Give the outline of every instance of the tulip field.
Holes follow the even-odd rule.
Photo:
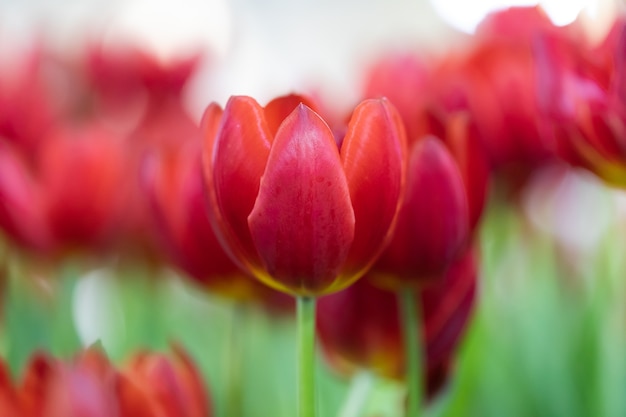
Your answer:
[[[43,39],[15,52],[9,64],[0,63],[0,417],[375,417],[626,416],[626,52],[626,18],[616,13],[602,38],[593,37],[581,20],[557,27],[539,6],[508,8],[487,16],[474,32],[437,55],[405,47],[379,53],[354,76],[362,80],[351,106],[341,106],[318,90],[278,91],[268,101],[237,92],[224,101],[205,102],[202,115],[193,115],[185,98],[205,57],[202,51],[186,51],[167,59],[130,42],[113,46],[95,38],[70,51],[51,48]]]

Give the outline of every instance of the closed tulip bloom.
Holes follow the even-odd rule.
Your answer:
[[[238,300],[262,302],[277,311],[293,306],[293,300],[286,295],[268,288],[238,268],[223,250],[209,222],[200,157],[200,149],[194,144],[189,144],[176,151],[153,153],[146,161],[142,175],[143,185],[149,201],[156,233],[169,261],[202,287],[221,295]]]
[[[401,379],[405,376],[405,360],[402,330],[396,294],[377,287],[366,277],[344,291],[320,299],[317,312],[317,330],[326,357],[332,366],[341,373],[349,373],[364,367],[388,378]],[[427,392],[432,396],[445,380],[450,362],[468,324],[475,301],[476,291],[477,266],[475,253],[471,250],[454,264],[439,283],[416,294],[420,299],[422,321],[420,325],[425,355],[424,374]]]
[[[142,353],[135,356],[128,365],[116,370],[101,350],[91,348],[72,361],[64,362],[40,353],[33,356],[26,370],[23,380],[20,384],[13,384],[0,367],[0,411],[2,416],[23,417],[211,417],[210,405],[201,377],[187,354],[180,347],[175,347],[171,357],[162,354]],[[9,415],[3,412],[10,409]]]
[[[467,244],[469,228],[468,205],[464,182],[456,162],[443,143],[432,135],[412,144],[410,151],[405,196],[398,218],[398,222],[392,240],[370,272],[371,277],[382,286],[392,289],[423,285],[440,278],[461,253]]]
[[[295,95],[275,99],[263,109],[254,99],[247,97],[232,97],[223,111],[213,104],[208,108],[203,121],[205,141],[205,173],[209,187],[210,208],[218,234],[233,258],[263,282],[281,291],[300,296],[313,296],[335,292],[347,286],[365,272],[384,247],[395,218],[403,188],[405,135],[401,121],[394,108],[385,100],[365,100],[354,110],[344,137],[336,140],[330,128],[320,116]]]
[[[124,181],[127,171],[125,150],[120,139],[114,134],[104,129],[94,126],[82,128],[68,128],[51,133],[43,145],[38,170],[38,174],[44,195],[42,203],[46,221],[55,244],[60,249],[100,249],[110,246],[118,231],[122,206],[126,192]]]

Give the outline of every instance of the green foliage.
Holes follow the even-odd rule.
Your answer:
[[[620,416],[626,415],[626,268],[623,255],[626,242],[618,231],[609,232],[587,269],[578,270],[568,263],[571,259],[558,256],[554,243],[543,234],[530,230],[511,209],[496,208],[491,210],[481,232],[483,271],[479,300],[473,323],[459,352],[452,380],[445,392],[431,404],[426,414],[433,417]],[[239,370],[241,409],[244,417],[293,416],[296,408],[296,359],[294,317],[273,317],[259,307],[238,305],[207,294],[175,278],[172,273],[155,272],[136,266],[110,269],[113,277],[98,296],[113,300],[115,305],[100,315],[111,317],[101,342],[113,360],[121,361],[139,348],[166,350],[170,341],[178,341],[190,351],[207,379],[217,417],[227,417],[229,390],[233,370]],[[78,276],[84,274],[76,264],[63,267],[61,276],[46,281],[55,297],[51,296],[25,277],[35,275],[34,268],[22,258],[13,255],[2,258],[9,276],[4,302],[1,350],[16,375],[34,350],[41,349],[66,357],[79,348],[80,344],[73,322],[76,285],[83,285]],[[362,387],[363,416],[398,417],[402,415],[404,388],[398,383],[375,378]],[[318,375],[319,416],[337,416],[349,392],[350,382],[329,370],[320,357]]]

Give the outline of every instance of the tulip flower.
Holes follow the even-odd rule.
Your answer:
[[[210,406],[201,377],[187,354],[179,347],[174,347],[172,358],[161,354],[139,353],[123,368],[117,370],[100,350],[92,348],[84,352],[73,361],[64,362],[42,354],[33,355],[20,384],[14,384],[9,380],[4,364],[0,363],[0,411],[3,415],[15,417],[210,417]]]
[[[534,49],[538,82],[538,100],[547,125],[556,139],[558,155],[571,164],[588,169],[608,182],[622,187],[626,186],[626,154],[623,150],[622,139],[626,130],[625,95],[623,70],[626,46],[626,25],[623,19],[618,19],[605,40],[598,49],[584,48],[566,48],[555,38],[545,36],[537,39]]]
[[[58,247],[72,249],[85,247],[100,248],[110,245],[115,235],[120,217],[124,194],[124,189],[121,185],[126,172],[124,149],[118,137],[104,129],[94,128],[69,129],[51,133],[43,145],[39,167],[40,184],[45,195],[42,208],[52,236]]]
[[[233,96],[223,112],[213,105],[205,113],[205,174],[210,185],[210,202],[218,233],[232,257],[262,281],[276,289],[300,296],[316,296],[340,290],[358,278],[371,264],[384,246],[395,218],[403,184],[404,154],[404,132],[396,112],[386,100],[371,100],[363,102],[355,109],[346,134],[339,147],[328,126],[311,108],[303,104],[292,106],[294,99],[289,97],[276,99],[264,109],[251,98]]]
[[[202,121],[205,140],[204,160],[211,214],[216,232],[234,260],[260,280],[276,289],[298,296],[300,399],[300,417],[315,414],[313,361],[314,341],[315,297],[338,291],[358,279],[374,261],[386,243],[396,216],[404,182],[404,129],[396,111],[387,100],[368,100],[361,103],[354,111],[343,138],[336,138],[323,119],[297,96],[287,96],[272,101],[264,108],[250,97],[232,97],[223,111],[216,105],[209,106]]]
[[[387,378],[400,379],[405,378],[405,357],[402,326],[397,299],[394,293],[377,287],[366,277],[343,291],[323,298],[319,302],[317,328],[323,351],[330,364],[340,372],[351,373],[360,368],[369,369]],[[441,386],[444,379],[442,372],[448,365],[468,324],[476,295],[477,264],[475,251],[471,250],[457,261],[437,284],[422,290],[415,296],[420,298],[421,311],[419,329],[422,333],[425,354],[424,379],[428,396],[432,397]]]
[[[142,175],[144,188],[150,201],[156,230],[166,254],[173,264],[178,267],[197,283],[209,290],[236,300],[261,302],[273,311],[279,311],[291,305],[290,300],[286,295],[270,289],[239,269],[225,253],[215,235],[208,219],[200,157],[200,149],[194,144],[188,144],[177,151],[152,153],[146,161]]]
[[[414,143],[410,149],[405,198],[399,213],[397,226],[392,240],[369,273],[379,285],[392,289],[402,288],[406,286],[422,286],[440,278],[461,253],[467,244],[468,234],[468,203],[464,183],[457,164],[448,150],[439,139],[431,136]]]
[[[457,162],[464,181],[469,207],[469,224],[472,235],[480,221],[487,197],[491,168],[480,133],[471,113],[461,105],[453,103],[453,98],[445,99],[439,96],[438,75],[415,54],[394,54],[379,60],[366,76],[366,83],[363,93],[364,97],[385,96],[396,106],[405,124],[409,144],[432,134],[443,141]]]
[[[16,245],[38,252],[44,252],[50,249],[50,235],[41,209],[42,193],[38,184],[32,176],[22,156],[7,145],[0,144],[0,228]]]

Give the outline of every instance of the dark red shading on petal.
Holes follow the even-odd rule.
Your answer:
[[[21,414],[18,413],[19,405],[17,394],[11,380],[8,369],[4,361],[0,359],[0,415],[5,416],[12,416],[21,417]]]
[[[26,368],[21,386],[18,389],[18,393],[20,402],[20,406],[26,416],[35,416],[39,417],[43,415],[44,408],[48,393],[48,386],[51,382],[56,372],[58,372],[58,364],[50,357],[41,353],[36,353],[30,360]]]
[[[366,276],[343,291],[322,298],[318,301],[317,316],[317,330],[325,356],[339,372],[350,373],[361,368],[366,368],[390,378],[404,379],[404,345],[396,293],[377,288]],[[421,291],[419,296],[422,308],[420,325],[425,348],[427,388],[430,397],[440,389],[447,378],[447,370],[470,320],[476,296],[477,268],[475,254],[469,250],[466,255],[456,262],[436,285]]]
[[[449,116],[447,130],[447,134],[445,138],[446,144],[454,157],[457,163],[464,181],[465,189],[467,193],[469,221],[469,229],[471,233],[475,231],[482,216],[487,198],[490,179],[490,167],[481,142],[477,128],[466,113],[454,113]]]
[[[249,217],[250,233],[271,279],[268,283],[278,288],[304,295],[315,294],[325,290],[335,281],[346,258],[354,237],[354,216],[348,186],[336,145],[331,131],[321,118],[305,105],[299,105],[280,127],[272,146],[255,205]]]
[[[363,101],[354,111],[341,150],[342,162],[350,191],[350,195],[355,217],[355,237],[344,269],[342,273],[347,281],[343,286],[362,275],[375,260],[389,240],[397,214],[404,184],[406,165],[406,140],[404,128],[399,115],[387,99],[373,100]]]
[[[400,212],[395,232],[390,244],[372,268],[372,274],[376,276],[380,284],[394,288],[404,285],[419,285],[441,276],[458,255],[466,244],[468,236],[468,215],[467,198],[462,178],[457,165],[447,148],[435,137],[427,137],[413,145],[410,154],[404,202]]]
[[[43,214],[41,203],[41,191],[32,178],[23,160],[8,146],[0,145],[0,228],[19,245],[39,251],[43,251],[49,248],[50,240]]]

